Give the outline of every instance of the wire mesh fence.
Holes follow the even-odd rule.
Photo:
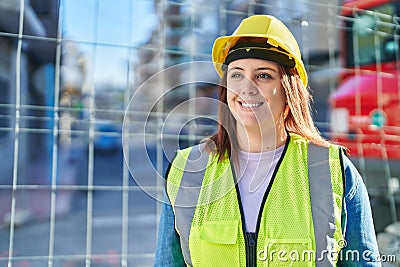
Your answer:
[[[135,1],[65,0],[8,0],[0,3],[0,89],[0,147],[2,154],[0,168],[0,266],[149,266],[153,263],[160,203],[164,188],[162,178],[176,149],[188,146],[213,133],[216,127],[216,98],[216,87],[219,81],[214,69],[208,66],[213,40],[218,36],[232,33],[242,18],[252,14],[271,14],[277,16],[292,30],[300,45],[310,78],[310,87],[314,96],[313,111],[317,126],[324,136],[347,146],[351,157],[365,180],[370,195],[376,231],[381,234],[382,253],[398,253],[399,243],[397,222],[399,214],[399,133],[400,89],[398,77],[400,4],[396,1],[358,1],[353,5],[339,1],[241,1],[164,1],[139,0]],[[144,143],[144,151],[137,148]]]

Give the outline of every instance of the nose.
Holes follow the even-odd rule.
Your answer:
[[[249,80],[247,80],[247,81],[243,83],[240,90],[240,94],[242,95],[249,96],[253,96],[257,94],[258,92],[258,90],[256,86],[253,81]]]

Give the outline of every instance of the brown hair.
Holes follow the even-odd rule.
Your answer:
[[[321,146],[328,147],[331,143],[323,138],[314,124],[310,110],[310,105],[312,97],[309,91],[302,82],[295,68],[289,68],[279,65],[279,70],[281,77],[281,82],[285,92],[286,99],[288,106],[284,116],[284,123],[286,131],[295,133],[303,137],[313,143]],[[215,152],[220,162],[230,156],[233,151],[235,156],[238,148],[236,132],[236,121],[227,106],[227,77],[225,71],[218,89],[219,98],[218,117],[219,126],[216,133],[207,140],[207,148],[211,151]]]

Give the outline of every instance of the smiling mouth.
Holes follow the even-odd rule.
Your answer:
[[[252,102],[248,103],[239,101],[239,103],[242,107],[247,108],[255,108],[259,107],[264,103],[262,102]]]

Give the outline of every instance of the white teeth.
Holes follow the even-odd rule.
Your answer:
[[[262,104],[260,103],[242,103],[242,106],[245,107],[258,107]]]

